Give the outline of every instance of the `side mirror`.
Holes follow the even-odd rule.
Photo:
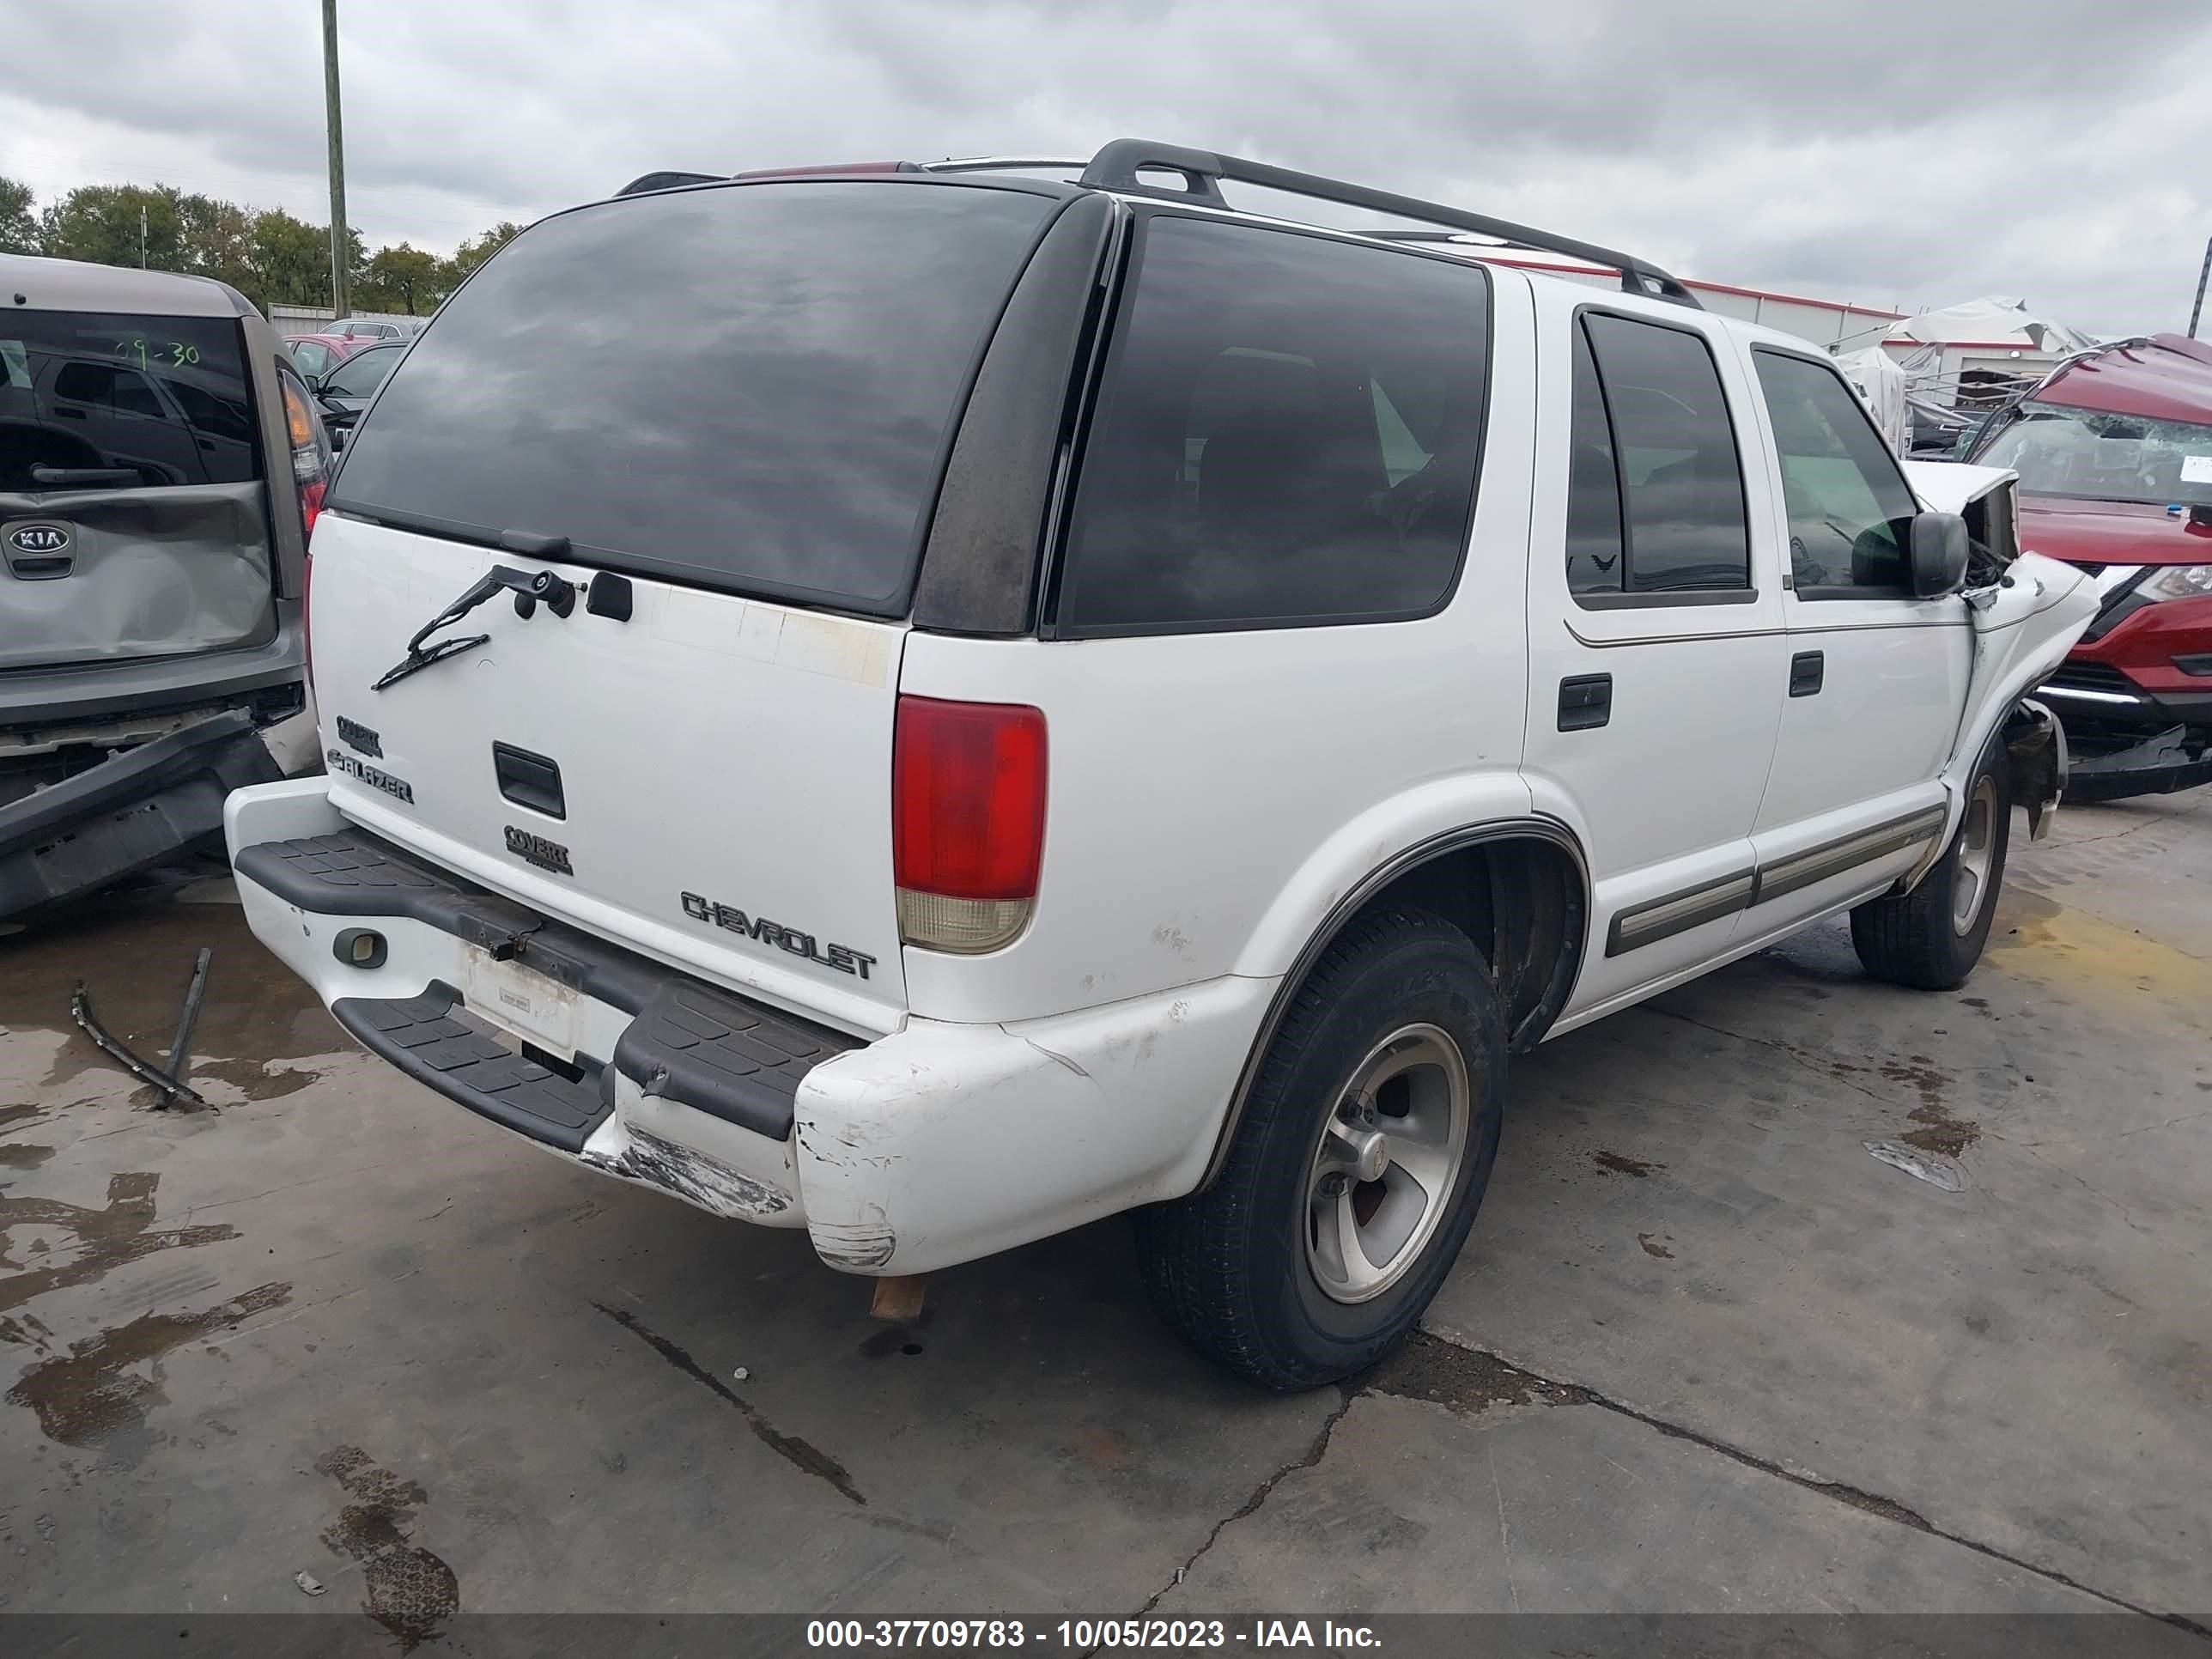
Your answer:
[[[1937,599],[1958,592],[1963,586],[1968,567],[1969,536],[1964,519],[1954,514],[1931,511],[1920,513],[1912,520],[1910,539],[1910,558],[1912,590],[1917,598]]]

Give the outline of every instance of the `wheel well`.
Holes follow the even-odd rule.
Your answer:
[[[1358,902],[1324,923],[1281,987],[1249,1055],[1198,1190],[1212,1186],[1234,1139],[1255,1076],[1284,1006],[1327,945],[1360,917],[1383,905],[1411,906],[1440,916],[1466,932],[1488,963],[1504,1002],[1510,1047],[1522,1053],[1540,1041],[1571,994],[1582,962],[1589,922],[1588,888],[1578,852],[1563,830],[1543,830],[1531,825],[1468,830],[1437,845],[1370,892],[1355,890]]]
[[[1437,915],[1465,932],[1488,960],[1502,1000],[1511,1047],[1517,1052],[1535,1047],[1567,1000],[1580,966],[1587,927],[1587,902],[1580,866],[1568,849],[1552,840],[1529,836],[1485,841],[1441,854],[1396,877],[1366,899],[1358,914],[1384,905],[1407,905]]]

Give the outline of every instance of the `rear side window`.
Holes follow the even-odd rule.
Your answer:
[[[1568,565],[1571,588],[1579,595],[1749,589],[1750,577],[1744,483],[1732,425],[1717,370],[1705,338],[1692,331],[1592,312],[1580,319],[1575,345],[1573,454],[1570,471]],[[1601,450],[1610,454],[1614,477],[1608,485],[1598,460]],[[1616,523],[1622,557],[1607,565]]]
[[[0,314],[0,491],[32,492],[76,486],[39,476],[57,471],[134,471],[143,487],[246,483],[260,477],[258,447],[238,324],[229,319],[11,310]]]
[[[862,613],[896,614],[904,607],[949,438],[988,336],[1059,198],[1005,187],[859,180],[726,186],[629,198],[547,219],[514,240],[478,271],[412,343],[348,448],[334,488],[337,509],[439,521],[451,533],[488,541],[506,529],[567,537],[580,561],[733,591],[817,600]]]
[[[1854,395],[1836,373],[1814,362],[1760,349],[1753,356],[1780,458],[1790,531],[1793,586],[1802,598],[1912,597],[1909,562],[1910,524],[1917,508],[1899,468]]]
[[[1441,605],[1455,580],[1472,513],[1487,369],[1488,283],[1479,266],[1272,229],[1160,216],[1148,220],[1102,386],[1070,526],[1058,616],[1061,632],[1080,635],[1386,619],[1424,614]]]

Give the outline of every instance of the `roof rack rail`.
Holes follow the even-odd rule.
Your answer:
[[[693,172],[665,170],[648,173],[634,179],[614,192],[616,198],[657,191],[720,181],[722,176]]]
[[[1218,185],[1225,179],[1495,239],[1503,244],[1565,255],[1619,270],[1622,290],[1702,310],[1698,301],[1680,281],[1658,267],[1625,252],[1463,210],[1245,159],[1137,139],[1109,142],[1089,161],[1079,181],[1085,186],[1223,209],[1229,207]],[[1176,189],[1146,182],[1139,175],[1146,171],[1181,174],[1184,188]]]
[[[1043,169],[1065,169],[1079,172],[1091,164],[1085,158],[1042,158],[1012,155],[993,155],[968,158],[951,158],[920,164],[919,170],[927,173],[956,173]]]

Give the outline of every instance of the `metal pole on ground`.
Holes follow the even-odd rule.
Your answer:
[[[323,0],[322,8],[331,220],[331,300],[334,317],[342,319],[349,314],[348,229],[345,204],[336,0]]]

